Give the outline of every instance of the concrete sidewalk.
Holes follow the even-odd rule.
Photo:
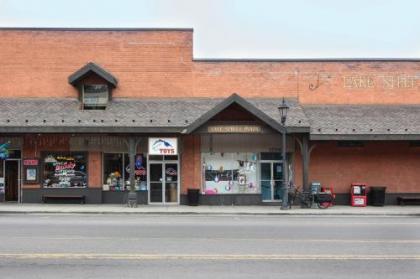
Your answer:
[[[76,214],[181,214],[193,214],[212,215],[312,215],[327,216],[331,215],[354,216],[420,216],[420,206],[396,206],[374,207],[370,206],[366,207],[336,206],[326,209],[303,209],[299,207],[295,207],[289,210],[280,210],[279,206],[195,206],[173,205],[169,206],[155,205],[140,205],[136,208],[130,208],[125,205],[105,205],[101,204],[97,205],[59,204],[28,204],[2,203],[0,206],[0,213],[22,213],[26,214],[43,213]]]

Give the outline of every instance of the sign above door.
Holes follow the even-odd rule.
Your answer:
[[[148,149],[149,155],[178,155],[178,139],[176,138],[157,138],[153,137],[155,138],[149,138],[148,143]]]

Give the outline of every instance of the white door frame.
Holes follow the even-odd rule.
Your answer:
[[[147,177],[148,199],[148,204],[179,205],[180,203],[180,166],[179,159],[177,160],[154,160],[150,161],[148,158],[147,163]],[[161,164],[162,166],[162,179],[161,183],[162,191],[162,202],[151,202],[151,198],[150,175],[150,165],[153,164]],[[166,174],[165,172],[167,163],[168,164],[176,164],[177,166],[177,173],[178,171],[177,179],[176,184],[177,182],[177,202],[167,202],[165,201],[166,189]]]
[[[283,160],[260,160],[259,163],[259,170],[260,168],[259,175],[259,180],[261,192],[261,196],[262,194],[262,188],[261,181],[269,181],[267,180],[262,180],[261,177],[261,171],[262,169],[261,164],[265,163],[269,163],[270,165],[270,179],[271,195],[271,199],[269,200],[263,200],[263,202],[273,202],[280,201],[280,199],[274,199],[274,191],[275,181],[283,181],[284,179],[284,173],[283,176],[283,180],[274,180],[274,175],[273,166],[276,162],[277,163],[283,164]]]

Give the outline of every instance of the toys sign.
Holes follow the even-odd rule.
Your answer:
[[[149,148],[149,155],[178,155],[178,145],[177,138],[149,138],[148,144]]]

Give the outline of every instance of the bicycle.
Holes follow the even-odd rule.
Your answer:
[[[314,204],[320,209],[325,209],[331,206],[334,202],[334,195],[330,192],[323,192],[313,193],[301,190],[301,187],[293,186],[291,192],[289,189],[288,198],[289,209],[295,204],[297,200],[301,202],[300,203],[302,208],[312,208]]]

